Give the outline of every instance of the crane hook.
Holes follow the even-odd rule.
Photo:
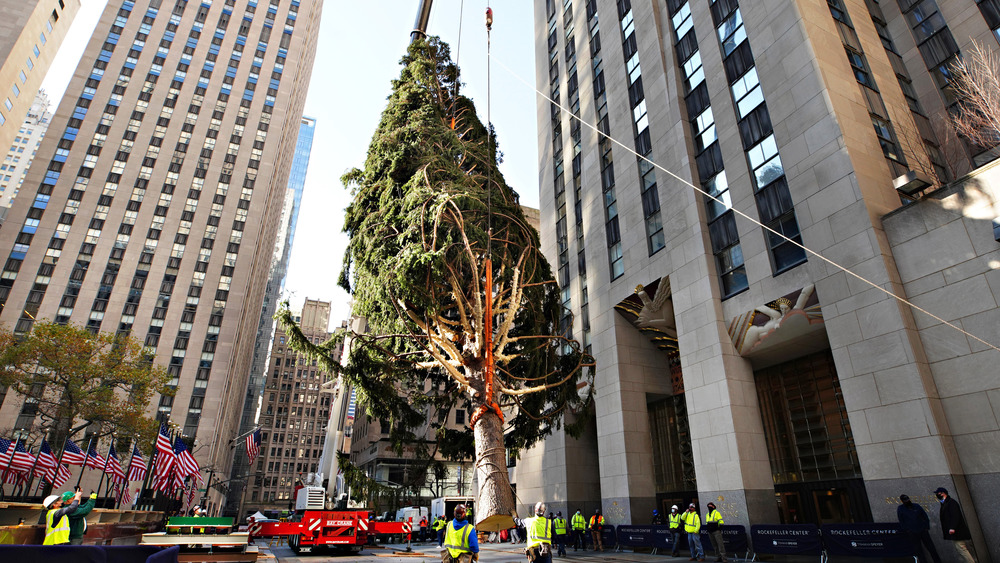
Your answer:
[[[493,21],[493,12],[491,8],[487,6],[486,11],[486,26],[488,31],[490,32]]]

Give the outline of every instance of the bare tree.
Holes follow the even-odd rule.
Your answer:
[[[1000,141],[1000,56],[978,42],[973,42],[973,46],[952,67],[953,77],[950,87],[958,99],[957,111],[952,112],[952,122],[958,133],[983,149],[995,147]]]

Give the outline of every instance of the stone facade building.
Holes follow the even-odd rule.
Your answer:
[[[331,394],[323,392],[324,384],[329,381],[329,374],[317,368],[317,362],[288,348],[284,331],[277,326],[267,369],[262,405],[258,417],[261,434],[260,454],[253,469],[255,473],[246,503],[246,510],[287,510],[294,501],[294,486],[305,482],[308,474],[322,469],[317,466],[325,443],[326,425],[330,415]],[[295,317],[305,336],[317,344],[327,341],[331,334],[328,329],[330,310],[330,302],[306,299],[300,314]]]
[[[4,217],[19,189],[22,184],[26,173],[38,149],[52,117],[48,97],[44,91],[39,91],[21,126],[0,166],[0,213]]]
[[[237,436],[259,317],[315,53],[322,2],[311,0],[228,0],[201,4],[179,0],[112,0],[105,9],[0,234],[0,252],[5,256],[0,281],[0,323],[20,334],[29,331],[37,318],[83,325],[93,330],[133,334],[155,351],[155,361],[166,367],[177,395],[158,397],[149,411],[201,444],[192,451],[202,468],[230,469],[233,449],[227,443]],[[0,427],[28,428],[35,422],[31,405],[8,393],[0,406]],[[215,514],[223,496],[214,488],[208,503]]]
[[[80,0],[1,0],[0,5],[0,57],[0,132],[0,147],[10,147],[19,131],[47,72],[80,7]]]
[[[542,241],[573,315],[573,335],[591,349],[598,362],[594,430],[579,441],[558,435],[523,455],[513,470],[524,509],[539,498],[562,510],[603,508],[610,524],[646,522],[653,508],[713,500],[731,523],[894,521],[898,496],[904,492],[936,513],[932,490],[943,485],[964,505],[980,553],[1000,558],[993,514],[998,480],[995,364],[1000,354],[900,301],[906,298],[997,346],[994,265],[998,245],[982,220],[938,216],[937,208],[962,203],[966,188],[938,200],[906,205],[993,159],[993,154],[966,147],[947,126],[949,65],[975,40],[996,52],[1000,19],[994,2],[862,0],[743,2],[736,0],[550,0],[535,4],[536,85],[549,99],[538,103]]]

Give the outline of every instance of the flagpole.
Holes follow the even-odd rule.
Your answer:
[[[133,445],[132,452],[129,463],[125,470],[125,479],[123,483],[125,487],[119,493],[115,505],[116,509],[120,509],[120,504],[123,496],[122,491],[126,490],[130,485],[129,476],[131,472],[131,468],[134,461],[135,448],[137,440],[134,437],[131,445]]]
[[[81,466],[81,470],[75,487],[79,487],[82,480],[82,477],[87,467],[87,462],[90,456],[89,451],[90,451],[90,447],[93,441],[93,434],[90,434],[87,447],[85,451],[85,458],[83,466]]]
[[[40,457],[36,455],[23,490],[22,500],[26,500],[30,491],[32,482],[33,482],[35,468],[37,467],[38,457]],[[47,433],[45,438],[44,436],[42,444],[46,443]],[[41,453],[41,444],[39,450],[39,456]],[[28,452],[30,455],[30,450]]]
[[[20,436],[19,434],[15,436],[15,442],[12,449],[10,450],[11,454],[11,458],[8,462],[7,466],[3,470],[1,475],[0,473],[0,498],[5,496],[4,486],[6,477],[11,464],[13,459],[13,455],[16,450],[17,446],[20,442]]]
[[[105,457],[105,463],[100,477],[99,482],[96,488],[96,493],[100,494],[101,489],[107,469],[108,464],[110,460],[111,451],[115,442],[115,438],[112,434],[112,440],[107,454]]]

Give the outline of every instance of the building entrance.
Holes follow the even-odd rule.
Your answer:
[[[832,355],[828,349],[756,371],[755,380],[780,517],[783,523],[810,523],[823,524],[871,521],[871,513],[849,422]]]

